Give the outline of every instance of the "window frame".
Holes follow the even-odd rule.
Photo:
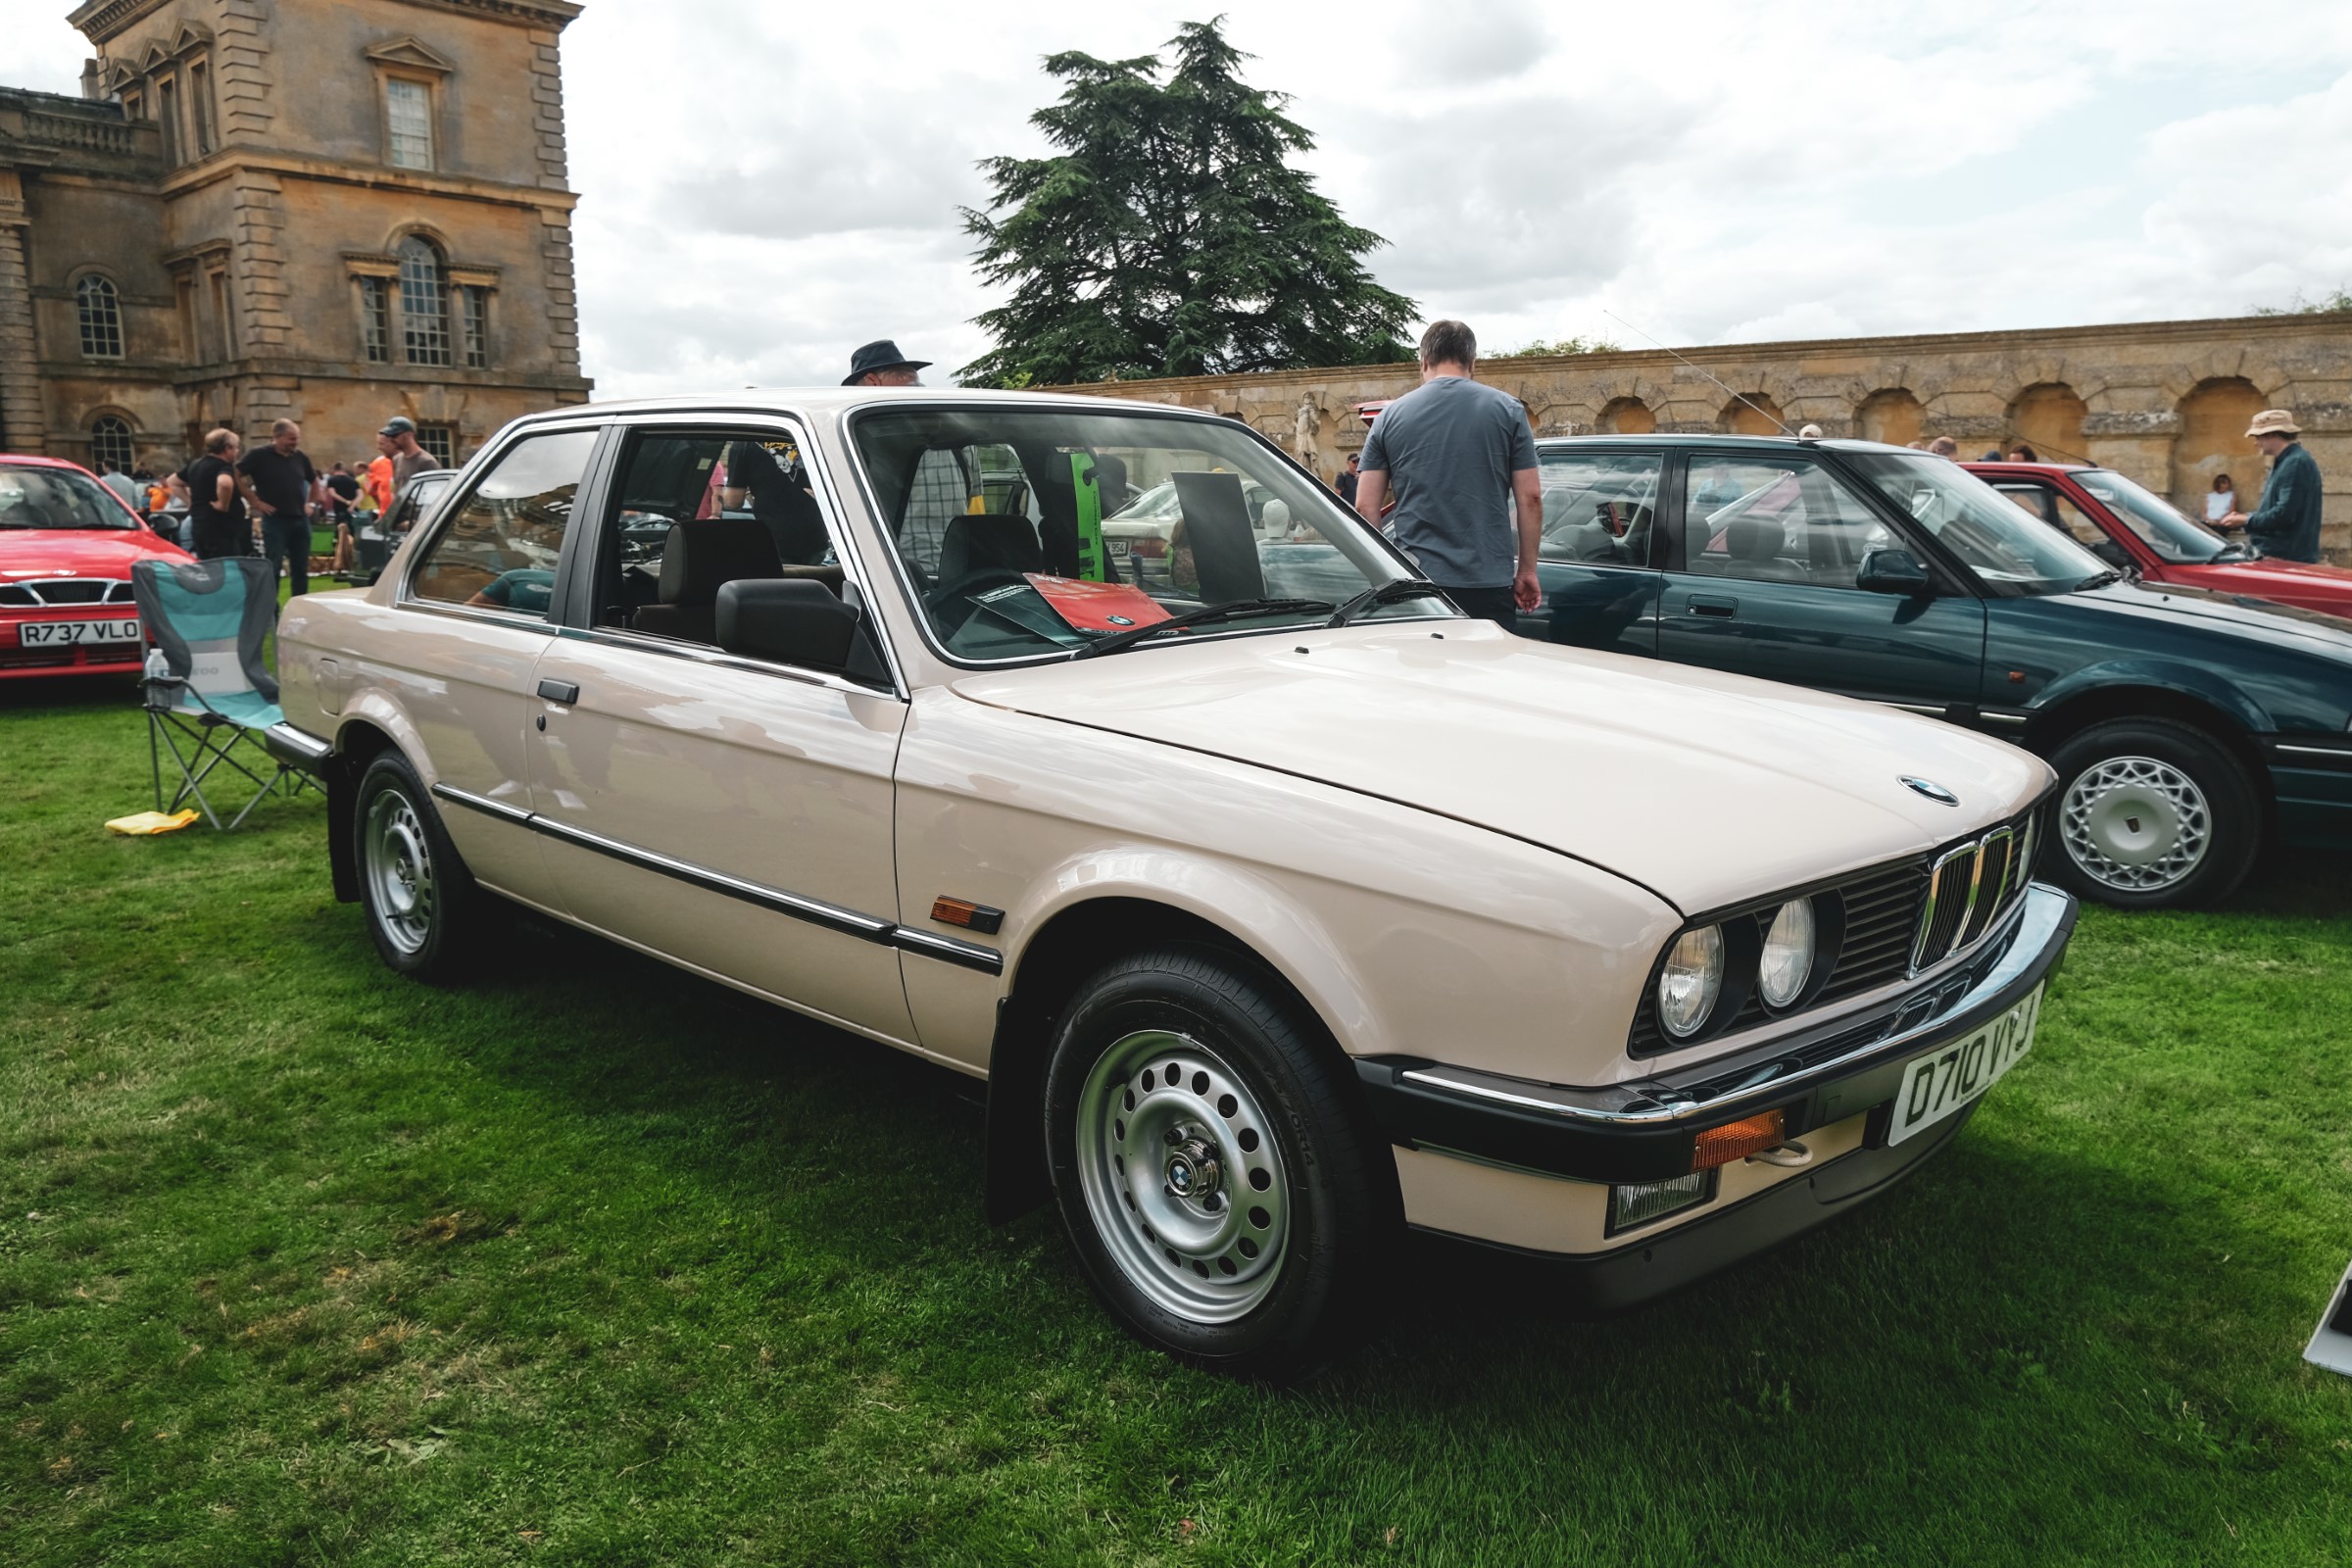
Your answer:
[[[378,67],[382,160],[385,167],[413,173],[436,173],[440,172],[441,125],[440,83],[436,76],[422,72]],[[422,100],[425,162],[421,164],[403,163],[396,157],[400,132],[395,129],[393,104],[395,84],[417,88]]]
[[[579,533],[580,555],[567,557],[568,577],[558,580],[564,635],[613,647],[753,672],[772,674],[856,695],[911,701],[911,687],[885,619],[876,610],[879,600],[876,582],[851,531],[841,494],[833,487],[809,420],[797,414],[717,409],[636,416],[612,423],[599,491],[592,499],[594,526]],[[848,584],[856,585],[867,609],[863,620],[890,680],[887,689],[854,680],[841,673],[783,663],[599,623],[596,599],[607,562],[608,537],[629,459],[648,433],[795,441]]]
[[[1638,562],[1594,562],[1545,555],[1540,542],[1538,564],[1599,570],[1662,570],[1662,536],[1667,532],[1670,509],[1678,530],[1681,490],[1678,461],[1670,449],[1633,441],[1602,443],[1537,441],[1539,491],[1544,458],[1548,452],[1568,459],[1586,455],[1603,458],[1650,458],[1659,465],[1645,560]]]
[[[1695,570],[1690,561],[1688,501],[1690,491],[1690,469],[1714,463],[1770,466],[1808,466],[1840,488],[1845,497],[1886,531],[1893,543],[1884,548],[1904,548],[1927,564],[1931,573],[1931,593],[1940,597],[1951,597],[1934,557],[1922,553],[1914,531],[1902,525],[1907,520],[1893,517],[1872,484],[1834,462],[1825,462],[1820,452],[1770,448],[1691,448],[1683,454],[1685,471],[1678,493],[1678,514],[1672,548],[1677,575],[1694,581],[1745,584],[1760,588],[1803,588],[1836,592],[1865,592],[1854,583],[1828,583],[1805,579],[1781,579]]]
[[[89,442],[93,471],[102,474],[110,470],[104,463],[99,444],[102,426],[119,426],[122,454],[125,460],[117,470],[127,475],[136,465],[136,430],[129,420],[114,410],[100,410],[88,419],[84,429]]]
[[[576,571],[577,552],[583,529],[566,526],[547,611],[537,619],[524,613],[423,597],[416,592],[416,578],[486,477],[525,441],[548,436],[587,432],[595,435],[575,500],[575,520],[581,506],[601,506],[603,480],[613,442],[613,424],[610,418],[569,418],[509,428],[506,438],[485,449],[459,473],[450,490],[436,506],[432,518],[414,529],[394,559],[392,605],[401,610],[460,617],[505,627],[531,630],[554,636],[563,629],[568,580]]]
[[[84,362],[111,363],[126,360],[126,333],[120,286],[103,270],[90,268],[75,277],[73,285],[76,310],[77,343]],[[92,328],[89,295],[102,293],[106,307],[103,330],[112,337],[113,349],[94,350],[90,347]]]
[[[421,231],[412,231],[402,236],[391,253],[399,269],[392,287],[396,332],[400,353],[397,363],[422,368],[455,369],[455,344],[450,312],[450,265],[447,250],[433,236]],[[418,358],[410,322],[412,316],[409,256],[415,246],[431,256],[437,306],[434,318],[418,318],[430,324],[437,322],[440,359]]]

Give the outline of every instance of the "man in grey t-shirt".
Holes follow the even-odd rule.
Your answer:
[[[1543,525],[1539,461],[1522,406],[1507,394],[1473,381],[1477,340],[1460,320],[1440,320],[1427,328],[1418,350],[1423,386],[1390,404],[1375,420],[1362,450],[1355,501],[1358,513],[1377,527],[1392,488],[1396,502],[1388,525],[1393,538],[1464,612],[1516,630],[1516,614],[1542,607],[1536,565]]]

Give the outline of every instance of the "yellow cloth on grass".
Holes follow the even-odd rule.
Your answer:
[[[188,826],[199,818],[200,812],[193,808],[171,814],[151,810],[111,820],[104,824],[109,831],[122,835],[146,836],[172,832]]]

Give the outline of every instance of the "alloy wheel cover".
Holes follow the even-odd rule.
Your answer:
[[[2178,885],[2201,865],[2212,842],[2212,813],[2204,796],[2187,773],[2168,762],[2141,755],[2109,758],[2084,770],[2068,790],[2060,808],[2060,833],[2074,865],[2099,884],[2124,892],[2157,892]]]

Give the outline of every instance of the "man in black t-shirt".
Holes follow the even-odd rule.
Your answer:
[[[728,509],[741,508],[747,499],[756,517],[770,529],[782,564],[813,564],[821,563],[829,548],[829,539],[821,511],[807,490],[794,482],[767,447],[746,440],[731,442],[726,459],[726,481],[721,500]]]
[[[311,538],[310,512],[323,497],[323,485],[307,455],[300,450],[300,427],[294,420],[282,418],[273,423],[271,444],[248,453],[238,466],[247,495],[260,513],[264,549],[272,564],[273,576],[291,575],[293,596],[307,593]]]
[[[324,505],[335,525],[336,541],[332,570],[338,573],[350,572],[355,563],[356,548],[351,527],[352,510],[361,495],[361,486],[345,463],[335,463],[323,481],[325,492]]]
[[[234,431],[221,427],[207,434],[204,454],[175,476],[187,497],[192,547],[199,559],[210,560],[253,554],[253,534],[235,467],[242,444]]]

